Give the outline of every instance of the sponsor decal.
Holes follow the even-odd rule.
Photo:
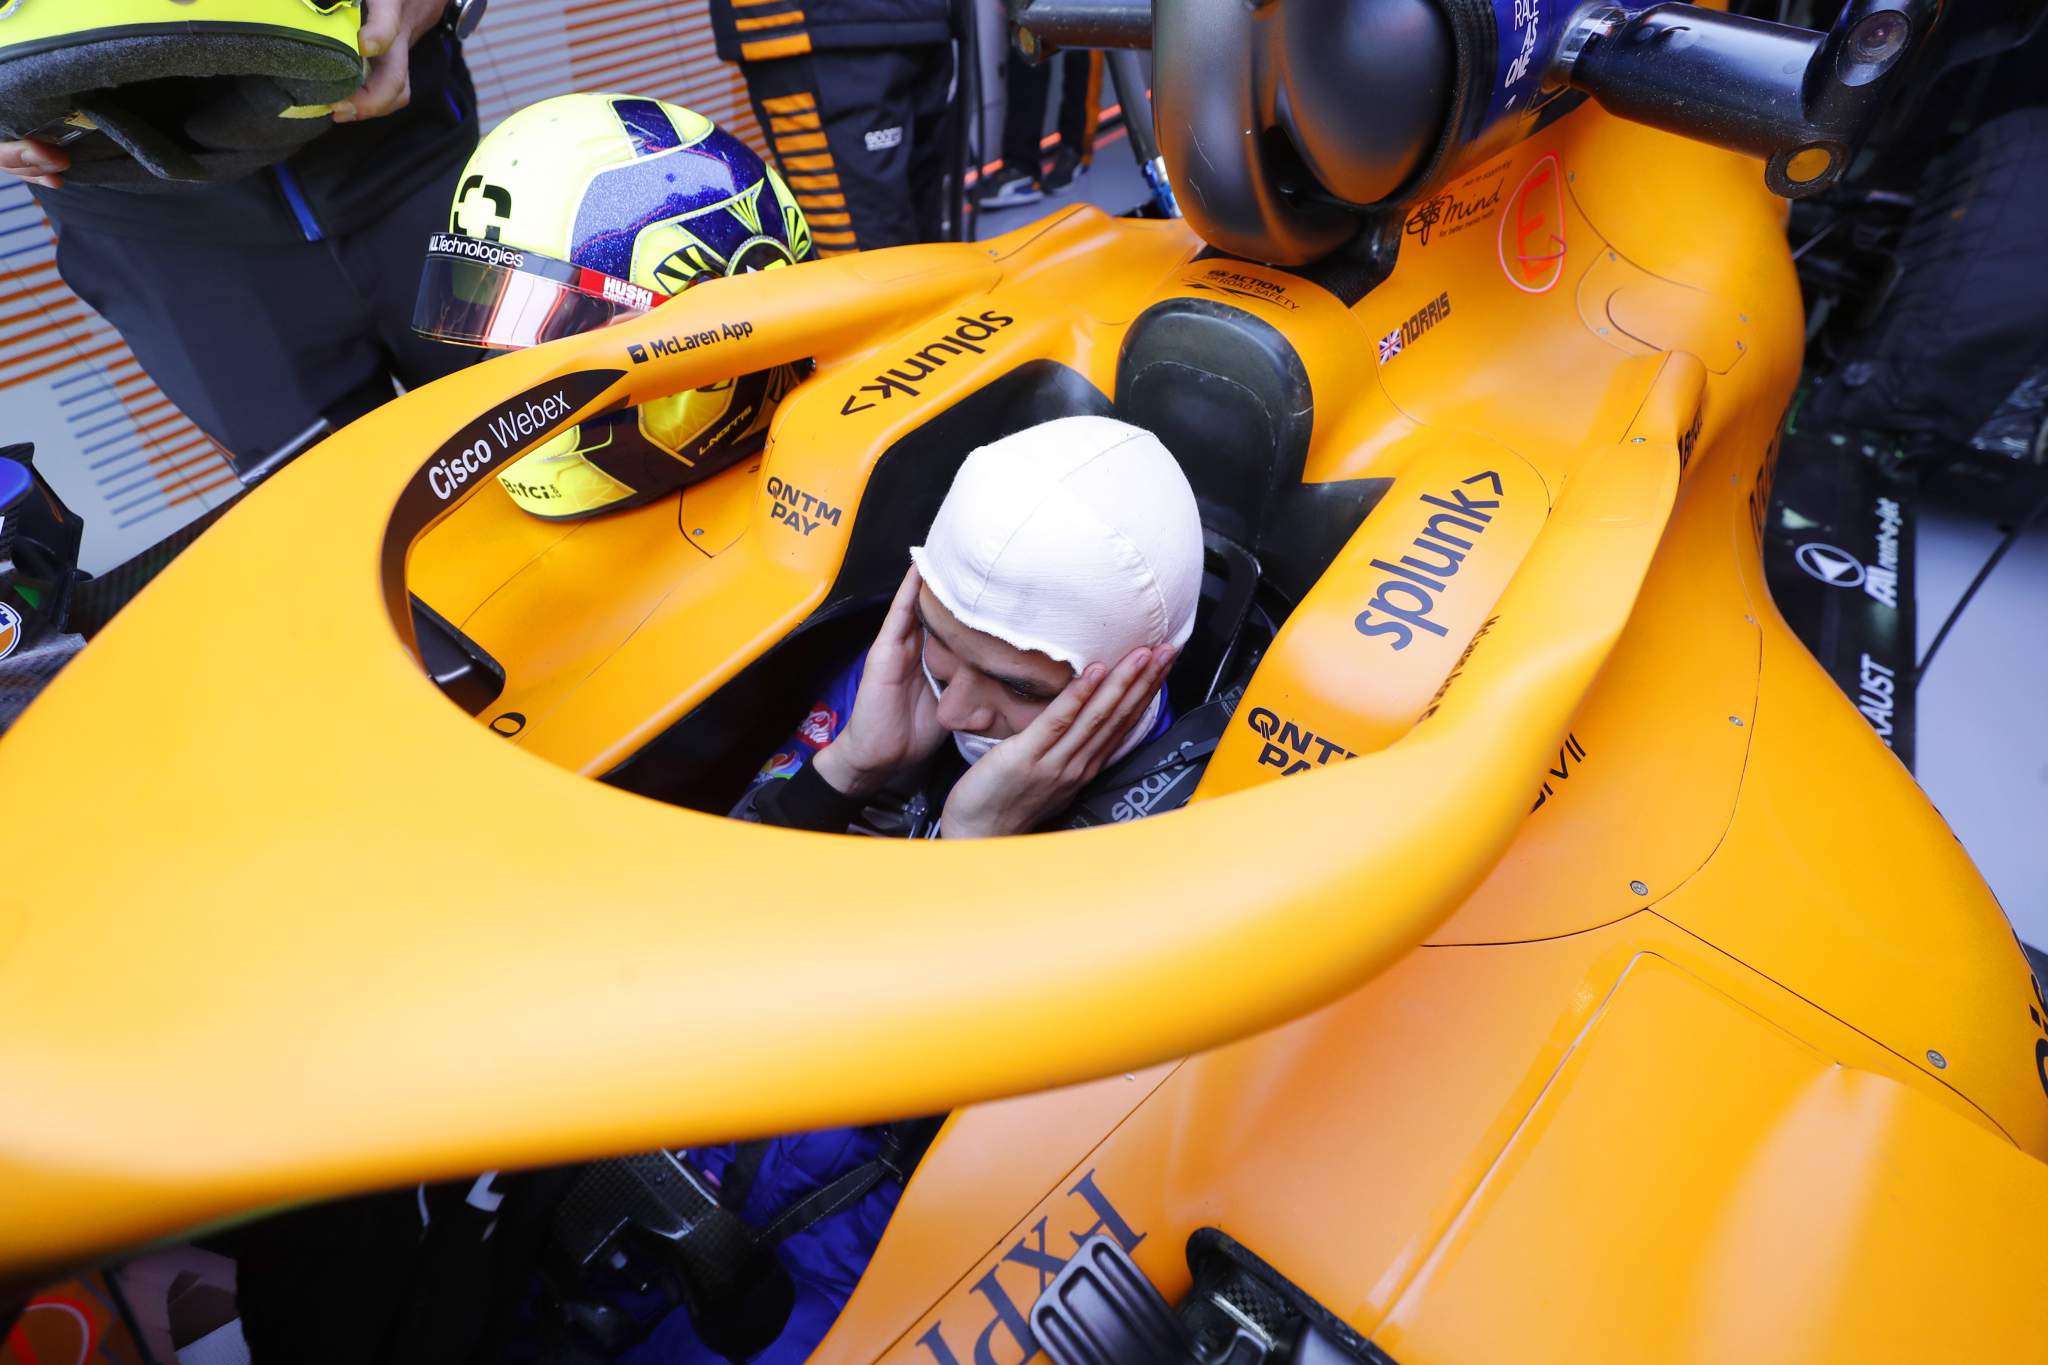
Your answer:
[[[751,322],[723,323],[717,327],[697,332],[673,335],[643,344],[633,343],[628,346],[629,357],[635,365],[654,359],[677,355],[724,341],[743,340],[753,334],[754,326]]]
[[[877,152],[892,149],[902,144],[904,131],[901,125],[884,128],[869,130],[864,133],[865,148],[870,152]]]
[[[559,498],[563,496],[558,489],[550,485],[531,484],[523,481],[501,476],[500,483],[513,496],[532,501],[545,501]]]
[[[1564,744],[1560,749],[1557,764],[1549,770],[1548,775],[1531,809],[1531,813],[1543,807],[1556,792],[1556,786],[1568,780],[1577,770],[1578,764],[1587,756],[1584,747],[1576,738],[1575,734],[1568,734]]]
[[[1150,814],[1177,788],[1197,775],[1198,770],[1188,765],[1177,771],[1150,774],[1123,792],[1112,806],[1110,816],[1112,822],[1125,822],[1138,819]]]
[[[1191,286],[1260,301],[1288,311],[1299,311],[1299,302],[1291,298],[1283,286],[1257,276],[1221,268],[1208,269],[1202,280],[1188,281]]]
[[[1280,768],[1282,777],[1357,756],[1354,752],[1327,738],[1320,736],[1264,707],[1255,707],[1246,714],[1245,722],[1264,742],[1256,761],[1258,765]]]
[[[985,355],[981,345],[1015,323],[1016,319],[990,310],[973,317],[959,315],[952,330],[904,359],[899,366],[886,370],[848,396],[842,405],[841,416],[848,416],[871,409],[897,396],[916,398],[921,393],[916,385],[943,368],[950,359],[966,354]]]
[[[1566,252],[1562,167],[1556,153],[1544,155],[1527,171],[1510,198],[1499,223],[1498,250],[1500,264],[1511,284],[1524,292],[1541,295],[1556,286],[1562,274]]]
[[[1506,97],[1502,108],[1513,109],[1521,97],[1518,87],[1530,76],[1542,23],[1542,0],[1513,0],[1511,12],[1511,33],[1502,44],[1503,55],[1511,54],[1500,84],[1500,90]]]
[[[1798,546],[1795,552],[1795,560],[1801,569],[1811,576],[1832,586],[1850,588],[1861,586],[1865,580],[1865,567],[1858,559],[1837,547],[1819,542],[1808,542]]]
[[[786,751],[775,754],[757,773],[757,779],[762,780],[786,779],[792,776],[802,767],[804,760],[802,755],[793,751]]]
[[[653,308],[656,298],[653,291],[609,275],[600,275],[602,296],[608,301],[645,311]]]
[[[0,661],[15,652],[25,635],[24,617],[10,604],[0,601]]]
[[[1106,1233],[1130,1254],[1146,1237],[1133,1229],[1097,1184],[1093,1168],[1065,1191],[1065,1198],[1037,1221],[970,1286],[969,1295],[981,1303],[969,1306],[980,1319],[962,1326],[952,1306],[914,1341],[923,1359],[933,1365],[1020,1365],[1038,1354],[1040,1347],[1028,1317],[1031,1307],[1076,1251],[1093,1236]]]
[[[1418,246],[1427,247],[1433,240],[1453,236],[1489,221],[1502,203],[1508,162],[1504,161],[1468,177],[1450,189],[1438,194],[1411,211],[1404,226],[1405,235],[1416,238]]]
[[[1875,542],[1877,564],[1866,566],[1863,584],[1865,592],[1875,600],[1892,609],[1897,610],[1899,541],[1903,518],[1898,501],[1887,497],[1879,497],[1875,504],[1877,523]]]
[[[832,741],[838,722],[837,712],[829,707],[819,704],[809,712],[799,727],[798,734],[804,743],[814,749],[821,749]]]
[[[521,251],[496,245],[494,240],[483,240],[446,234],[435,234],[430,240],[428,251],[434,255],[460,256],[490,265],[518,269],[524,266],[526,255]]]
[[[1402,325],[1391,332],[1379,342],[1379,364],[1386,365],[1450,314],[1447,290],[1424,305]]]
[[[824,524],[837,526],[841,523],[842,510],[775,476],[770,476],[766,483],[766,492],[771,500],[770,517],[806,537]]]
[[[1419,501],[1436,511],[1425,513],[1424,528],[1413,542],[1420,555],[1403,555],[1397,564],[1375,558],[1370,565],[1388,575],[1353,624],[1362,635],[1390,637],[1393,650],[1406,649],[1418,630],[1442,637],[1448,629],[1431,618],[1438,602],[1460,570],[1462,562],[1491,523],[1493,512],[1502,506],[1503,484],[1496,471],[1483,471],[1465,479],[1446,497],[1423,493]],[[1489,485],[1494,498],[1473,498],[1464,489],[1479,484]]]
[[[426,484],[437,501],[446,502],[505,453],[528,444],[573,412],[574,406],[563,390],[526,397],[514,405],[484,419],[484,434],[453,452],[439,456],[427,466]]]
[[[1861,653],[1857,702],[1858,708],[1888,748],[1892,748],[1892,737],[1895,733],[1896,685],[1895,670],[1876,661],[1867,653]]]
[[[1480,643],[1498,622],[1501,617],[1495,616],[1484,621],[1466,646],[1425,709],[1418,718],[1418,724],[1429,719],[1439,710],[1441,702],[1454,684],[1459,679]]]
[[[1681,475],[1685,472],[1696,449],[1702,428],[1703,413],[1696,412],[1689,428],[1680,438],[1677,447],[1680,463]]]

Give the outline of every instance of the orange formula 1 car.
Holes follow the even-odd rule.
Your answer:
[[[1679,6],[1581,16],[1543,2],[1445,9],[1435,100],[1377,199],[1340,136],[1373,82],[1333,92],[1300,25],[1385,20],[1392,4],[1186,0],[1153,33],[1162,149],[1189,222],[1117,220],[1076,208],[989,243],[905,248],[706,283],[638,320],[490,362],[390,404],[273,478],[180,558],[70,666],[0,746],[9,807],[0,944],[0,1277],[22,1292],[125,1249],[295,1203],[451,1176],[950,1110],[821,1359],[942,1364],[1055,1360],[2038,1360],[2048,1178],[2048,1011],[2001,911],[1932,807],[1778,617],[1757,549],[1780,420],[1800,368],[1801,314],[1776,195],[1833,175],[1931,7],[1855,0],[1825,36]],[[846,646],[864,642],[965,452],[1003,433],[1068,413],[1111,413],[1154,430],[1188,470],[1218,555],[1257,576],[1218,573],[1173,688],[1235,704],[1187,807],[1092,829],[954,845],[802,834],[727,821],[720,812]],[[646,507],[572,524],[524,516],[487,473],[588,413],[807,359],[760,456]],[[1667,97],[1711,58],[1755,80],[1712,83],[1724,105]],[[1218,143],[1216,108],[1263,135]]]

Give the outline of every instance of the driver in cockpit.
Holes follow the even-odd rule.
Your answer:
[[[786,827],[957,838],[1020,833],[1054,824],[1101,772],[1168,729],[1173,719],[1163,684],[1177,652],[1191,634],[1201,583],[1204,544],[1195,499],[1177,462],[1150,432],[1105,417],[1082,416],[1048,421],[975,450],[961,467],[868,652],[838,677],[742,798],[736,816]]]

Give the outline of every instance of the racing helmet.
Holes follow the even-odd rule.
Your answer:
[[[70,160],[69,183],[166,191],[233,179],[285,158],[330,127],[330,105],[358,89],[368,71],[359,50],[359,0],[37,0],[0,0],[0,142],[31,137],[63,148]]]
[[[697,113],[660,100],[585,92],[541,101],[510,116],[481,141],[459,180],[447,231],[430,238],[413,325],[422,335],[484,348],[517,349],[584,332],[641,313],[703,279],[783,267],[815,256],[810,230],[787,185],[753,150]],[[797,365],[784,365],[584,421],[501,469],[497,481],[522,510],[547,519],[577,518],[645,503],[717,472],[760,447],[774,406],[801,377]]]

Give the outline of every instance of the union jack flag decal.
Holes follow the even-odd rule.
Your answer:
[[[1379,363],[1383,366],[1402,352],[1404,344],[1402,328],[1397,327],[1379,341],[1378,355]]]

